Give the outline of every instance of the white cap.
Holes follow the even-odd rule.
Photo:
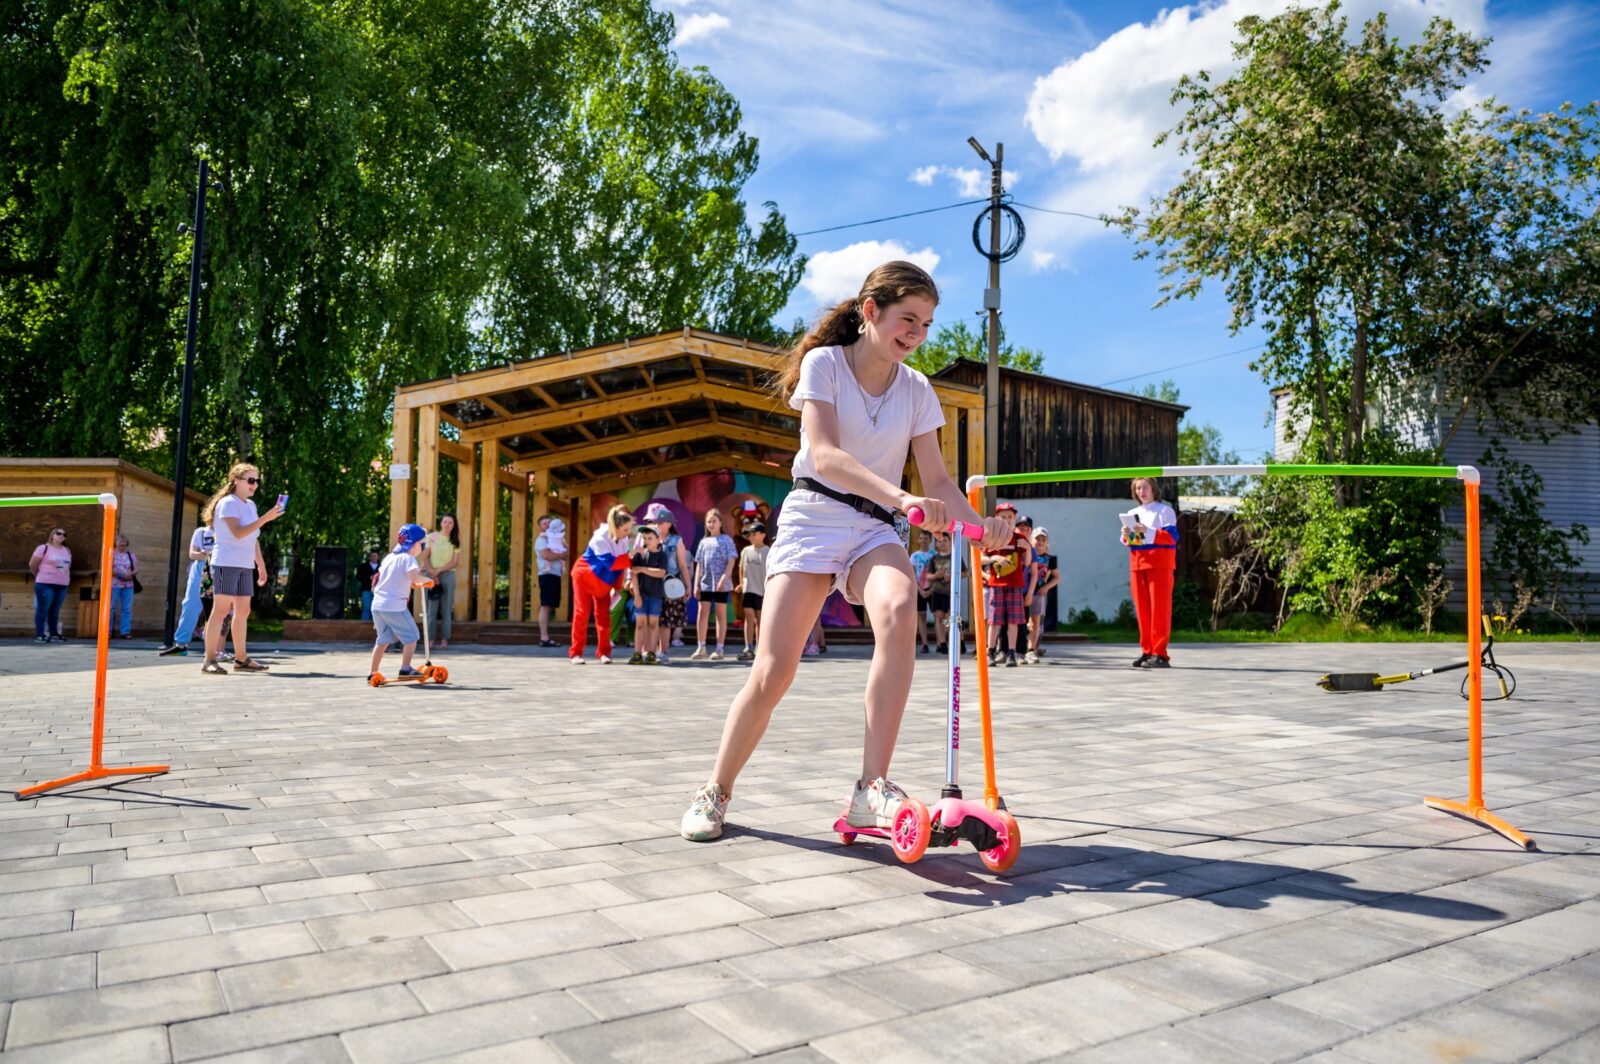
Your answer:
[[[1041,536],[1048,536],[1048,530],[1041,526],[1034,529],[1033,538],[1037,538]]]

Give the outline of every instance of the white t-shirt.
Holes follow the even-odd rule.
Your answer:
[[[190,548],[191,552],[204,552],[209,555],[214,551],[216,540],[213,530],[205,526],[201,526],[195,530],[191,537]]]
[[[924,374],[903,365],[897,367],[895,380],[882,396],[868,396],[855,379],[841,346],[812,349],[803,356],[799,381],[789,406],[800,411],[806,399],[829,403],[835,408],[841,448],[887,482],[898,485],[902,478],[911,439],[941,427],[945,420],[936,393]],[[800,431],[800,447],[792,465],[792,475],[827,480],[818,476],[804,427]],[[878,417],[874,425],[868,410]]]
[[[420,565],[408,552],[394,551],[386,556],[380,564],[378,576],[373,589],[374,596],[371,607],[372,611],[392,611],[405,612],[408,608],[408,597],[412,584],[412,575],[420,570]]]
[[[536,539],[535,548],[538,575],[564,576],[566,563],[565,524],[558,519],[554,519],[545,531],[540,533]],[[564,555],[561,560],[553,561],[545,559],[539,551],[548,550]]]
[[[230,493],[217,504],[213,514],[214,519],[215,547],[210,561],[213,566],[253,569],[255,564],[255,552],[260,529],[255,529],[241,536],[235,536],[223,518],[233,517],[241,527],[254,523],[258,518],[257,508],[253,502]]]

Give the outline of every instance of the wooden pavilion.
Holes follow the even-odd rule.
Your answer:
[[[530,526],[545,511],[567,514],[569,558],[577,559],[590,533],[591,500],[600,495],[714,470],[731,470],[787,480],[798,441],[799,419],[766,391],[766,381],[783,365],[780,348],[688,327],[679,330],[398,387],[394,398],[390,536],[411,519],[431,530],[440,512],[440,463],[456,462],[454,509],[463,545],[456,596],[458,619],[497,620],[495,593],[502,493],[509,494],[509,622],[524,620],[530,588]],[[985,467],[982,390],[964,382],[938,380],[933,383],[947,419],[941,440],[945,464],[957,481]],[[914,465],[908,462],[907,484],[916,485]]]

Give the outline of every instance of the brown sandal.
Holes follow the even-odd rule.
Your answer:
[[[241,661],[235,661],[233,668],[234,671],[266,671],[269,667],[248,658]]]
[[[227,670],[222,667],[219,663],[213,660],[204,663],[201,671],[208,674],[227,675]]]

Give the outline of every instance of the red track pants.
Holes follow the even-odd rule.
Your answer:
[[[582,657],[586,645],[588,623],[592,612],[597,632],[597,651],[599,655],[610,656],[612,649],[610,636],[612,587],[600,580],[581,560],[573,568],[571,578],[575,612],[571,632],[570,657]]]
[[[1139,622],[1141,651],[1167,658],[1171,626],[1171,611],[1175,572],[1173,569],[1144,569],[1136,568],[1131,570],[1131,582],[1132,596]]]

